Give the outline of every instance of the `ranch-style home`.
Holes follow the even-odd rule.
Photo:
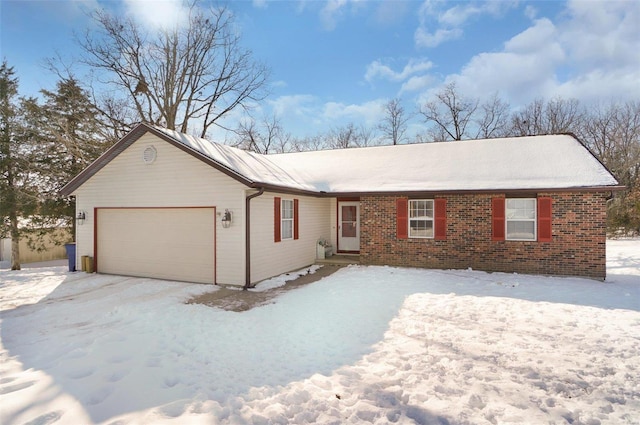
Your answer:
[[[494,271],[605,278],[605,240],[606,200],[621,187],[613,175],[572,135],[553,135],[375,147],[268,155],[255,154],[155,126],[140,124],[64,187],[60,193],[75,196],[78,220],[76,256],[93,256],[97,272],[184,281],[249,286],[267,278],[315,263],[319,241],[325,241],[338,253],[359,254],[360,264]]]

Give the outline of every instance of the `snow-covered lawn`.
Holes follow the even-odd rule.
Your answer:
[[[240,313],[184,303],[191,296],[213,290],[210,286],[113,276],[67,273],[63,267],[29,269],[18,272],[0,271],[0,423],[7,424],[257,424],[346,423],[451,424],[640,424],[640,239],[608,241],[608,280],[604,283],[584,279],[539,277],[511,274],[351,266],[313,284],[286,293],[270,304]]]

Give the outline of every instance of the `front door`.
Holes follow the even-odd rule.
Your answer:
[[[347,252],[358,252],[360,248],[359,209],[359,202],[338,202],[338,251]]]

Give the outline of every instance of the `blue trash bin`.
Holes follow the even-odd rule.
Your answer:
[[[66,253],[68,258],[68,263],[69,271],[71,272],[75,272],[76,270],[76,244],[74,243],[68,243],[70,244],[65,244]]]

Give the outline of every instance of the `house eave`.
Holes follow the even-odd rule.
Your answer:
[[[504,194],[509,195],[538,193],[595,192],[614,192],[624,190],[625,186],[620,185],[610,186],[572,187],[560,188],[517,188],[473,189],[465,190],[467,189],[409,190],[379,191],[313,191],[282,187],[273,185],[255,183],[252,187],[256,188],[263,187],[266,191],[271,192],[327,198],[355,198],[365,196],[411,196],[460,195]]]

